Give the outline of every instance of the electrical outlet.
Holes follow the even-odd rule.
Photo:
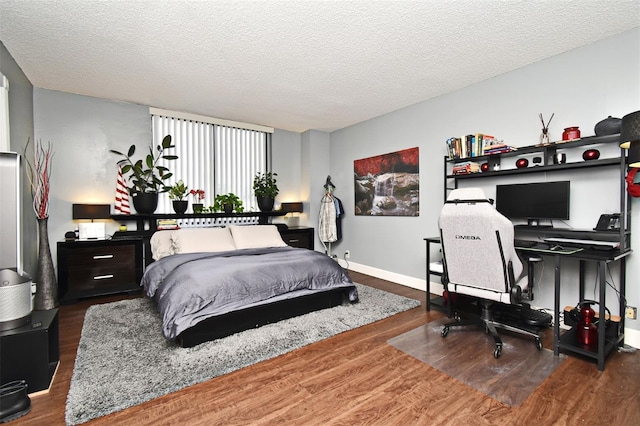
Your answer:
[[[347,259],[351,258],[350,257],[350,250],[346,250],[344,254],[344,258]]]
[[[625,318],[629,319],[633,319],[633,320],[637,319],[637,309],[636,307],[628,306],[625,309]]]

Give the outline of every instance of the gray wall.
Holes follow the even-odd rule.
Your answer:
[[[55,155],[53,159],[49,229],[52,252],[55,260],[56,252],[56,242],[64,239],[65,232],[74,230],[76,225],[72,220],[72,203],[96,203],[113,204],[115,196],[115,185],[117,173],[117,156],[108,152],[110,148],[125,152],[133,142],[141,149],[147,146],[151,140],[151,123],[148,107],[144,106],[89,97],[36,88],[34,92],[34,104],[35,136],[44,142],[49,141],[53,144]],[[106,233],[113,233],[119,224],[110,221]]]
[[[33,87],[27,78],[4,45],[0,41],[0,71],[9,81],[10,140],[10,147],[11,151],[22,154],[28,139],[34,140],[33,115]],[[27,179],[23,172],[21,176],[23,189],[22,194],[22,248],[23,270],[33,277],[36,277],[37,253],[37,226]]]
[[[491,134],[516,147],[537,144],[541,128],[538,114],[542,112],[546,119],[556,113],[550,128],[551,140],[559,140],[564,127],[576,125],[581,128],[583,136],[593,135],[593,125],[609,115],[620,117],[640,108],[640,28],[630,31],[531,65],[446,95],[331,133],[330,165],[332,174],[348,213],[344,221],[344,239],[339,243],[337,251],[340,256],[349,248],[355,269],[370,272],[408,284],[425,283],[425,250],[423,238],[437,235],[437,219],[443,200],[443,157],[446,153],[445,140],[449,137],[478,132]],[[416,146],[420,147],[420,217],[366,217],[353,215],[353,160]],[[601,213],[618,210],[608,194],[617,192],[618,180],[598,173],[574,174],[563,176],[552,174],[541,179],[572,178],[572,208],[570,226],[587,228],[592,227]],[[627,297],[629,305],[640,306],[640,259],[634,253],[629,260],[627,270]],[[536,304],[545,307],[552,307],[552,268],[546,268]],[[577,304],[577,294],[570,288],[563,288],[562,304]],[[640,202],[634,198],[632,218],[637,228],[640,218]],[[640,232],[633,235],[632,246],[636,254],[640,252]],[[613,293],[607,303],[611,309],[618,303]],[[628,327],[639,330],[639,321],[628,321]],[[489,185],[488,192],[494,191],[495,182],[483,181],[482,185]]]
[[[54,259],[57,253],[55,242],[63,239],[64,233],[74,229],[76,224],[71,217],[72,203],[98,203],[113,204],[114,200],[118,157],[108,152],[112,148],[124,153],[133,142],[142,150],[151,142],[151,120],[147,106],[139,105],[36,88],[33,95],[36,138],[53,142],[55,153],[53,165],[49,229]],[[280,191],[277,202],[302,200],[301,181],[301,134],[276,129],[273,138],[273,169],[277,172]],[[113,221],[107,221],[107,234],[115,232],[119,224]],[[128,223],[129,227],[135,227],[134,223]]]

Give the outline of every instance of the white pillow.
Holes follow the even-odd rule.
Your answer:
[[[230,226],[231,233],[237,249],[256,248],[279,247],[287,247],[287,244],[283,240],[276,226],[272,225],[249,225],[245,226]]]
[[[152,236],[150,240],[150,245],[153,259],[158,260],[166,256],[175,254],[173,246],[172,237],[172,231],[156,231]]]
[[[191,228],[172,231],[173,247],[176,254],[183,253],[206,252],[218,252],[234,250],[236,249],[232,236],[227,228],[213,227],[209,228]]]

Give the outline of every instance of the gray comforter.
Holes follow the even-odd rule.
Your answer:
[[[321,253],[305,249],[286,247],[261,249],[248,249],[214,253],[177,254],[165,257],[151,264],[146,270],[141,283],[147,295],[155,299],[162,318],[164,336],[168,339],[176,338],[180,333],[207,318],[240,309],[304,295],[337,287],[349,287],[349,299],[353,302],[358,300],[357,290],[345,271],[333,260]]]

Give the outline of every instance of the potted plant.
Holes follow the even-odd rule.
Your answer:
[[[187,187],[181,179],[170,188],[168,193],[169,197],[172,201],[172,205],[175,213],[179,214],[183,214],[186,212],[188,205],[188,201],[183,199],[189,194]]]
[[[192,208],[194,213],[201,213],[203,209],[203,205],[202,201],[204,200],[205,195],[205,191],[201,189],[190,189],[190,194],[194,196],[196,202],[192,203]]]
[[[213,210],[217,212],[218,211],[224,211],[225,214],[231,214],[235,210],[236,213],[240,213],[244,211],[243,203],[238,196],[233,193],[229,193],[227,194],[222,194],[216,195],[214,201]]]
[[[267,172],[265,173],[259,173],[254,177],[253,184],[253,188],[258,204],[259,209],[262,211],[270,211],[273,209],[275,198],[279,192],[279,189],[276,182],[277,173]]]
[[[160,159],[171,160],[175,160],[179,156],[163,154],[165,150],[176,147],[172,143],[172,138],[169,134],[163,138],[161,144],[154,149],[151,145],[144,161],[140,159],[134,162],[132,158],[136,150],[136,146],[132,144],[126,154],[113,150],[109,151],[124,158],[118,162],[122,167],[122,174],[130,173],[129,178],[132,184],[129,191],[133,198],[133,203],[138,213],[145,214],[150,214],[154,212],[157,206],[158,198],[159,193],[169,191],[170,187],[165,184],[165,181],[173,175],[167,167],[158,164]]]

